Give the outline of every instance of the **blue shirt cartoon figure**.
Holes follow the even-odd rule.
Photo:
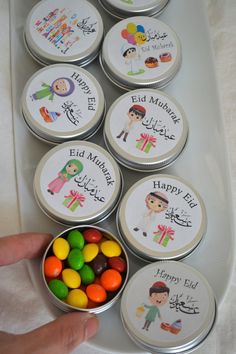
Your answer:
[[[168,206],[168,200],[165,194],[164,194],[160,192],[151,192],[146,196],[145,201],[147,210],[145,212],[142,216],[142,217],[139,223],[133,230],[137,233],[140,229],[141,230],[144,237],[147,237],[147,235],[150,231],[150,229],[155,221],[158,214],[166,210]]]
[[[57,178],[56,178],[51,182],[48,185],[48,192],[53,195],[55,193],[59,193],[62,188],[66,182],[67,182],[73,177],[77,175],[82,172],[83,168],[83,164],[78,160],[76,159],[72,159],[71,161],[70,159],[58,174]]]
[[[37,100],[42,99],[47,97],[50,101],[53,101],[55,95],[62,97],[64,97],[68,96],[73,93],[73,92],[75,88],[74,82],[69,78],[62,77],[53,81],[51,85],[50,84],[42,83],[42,86],[41,84],[42,89],[36,92],[31,96],[32,100]]]
[[[129,70],[127,74],[131,76],[134,75],[136,75],[143,74],[145,70],[142,67],[141,69],[140,55],[136,46],[135,45],[125,44],[124,44],[121,50],[122,52],[122,54],[125,60],[125,64],[129,65],[130,70]]]
[[[167,302],[169,297],[169,294],[170,290],[169,289],[164,282],[158,281],[157,281],[150,287],[149,292],[149,300],[151,305],[148,305],[144,304],[144,308],[148,309],[148,311],[145,317],[145,322],[142,328],[144,330],[148,331],[151,324],[153,322],[156,320],[156,315],[160,320],[161,318],[160,307],[164,306]]]
[[[127,113],[128,119],[126,117],[126,120],[122,130],[116,138],[120,139],[123,135],[123,141],[126,142],[126,140],[130,131],[137,123],[141,122],[144,117],[146,113],[146,109],[143,106],[139,105],[132,105]]]

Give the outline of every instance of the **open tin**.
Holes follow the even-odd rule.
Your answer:
[[[128,17],[141,15],[144,16],[152,16],[159,15],[163,11],[167,4],[168,4],[169,0],[99,0],[101,4],[107,12],[118,19],[122,19]]]
[[[198,347],[208,336],[212,330],[216,317],[216,301],[212,289],[203,275],[193,268],[181,262],[168,261],[170,262],[156,262],[144,267],[132,276],[127,285],[122,295],[121,304],[121,316],[124,327],[131,339],[140,347],[149,352],[161,354],[174,353],[188,353]]]
[[[81,66],[85,66],[94,60],[98,54],[103,37],[103,23],[100,15],[96,8],[89,2],[84,0],[57,0],[57,3],[53,0],[44,0],[37,3],[32,9],[28,15],[24,31],[24,37],[25,45],[28,51],[33,58],[42,65],[47,65],[60,62],[69,63],[73,63]]]
[[[38,71],[29,79],[24,89],[21,100],[22,113],[25,121],[31,132],[38,138],[44,141],[52,144],[56,144],[75,139],[83,140],[91,137],[97,131],[101,124],[104,116],[105,108],[105,102],[103,90],[97,80],[88,72],[82,68],[71,64],[54,64]]]
[[[138,181],[126,192],[119,206],[117,213],[117,226],[123,240],[132,253],[143,260],[147,261],[170,260],[176,260],[184,258],[192,253],[200,243],[206,231],[207,219],[205,207],[201,197],[188,183],[181,178],[169,175],[160,174],[149,176]]]
[[[34,180],[34,192],[36,200],[43,211],[51,218],[59,223],[70,226],[88,223],[96,223],[108,217],[112,212],[116,206],[121,196],[123,184],[122,174],[116,162],[107,151],[94,143],[82,141],[70,141],[59,145],[51,149],[40,161],[36,169]]]
[[[175,160],[181,153],[186,143],[188,135],[188,123],[184,112],[182,108],[175,99],[160,91],[152,89],[139,89],[127,93],[117,99],[110,108],[106,116],[104,130],[104,139],[108,149],[113,156],[123,165],[130,169],[141,171],[153,171],[158,170],[167,166]]]
[[[50,301],[61,310],[66,312],[73,311],[78,311],[94,313],[98,314],[110,308],[119,299],[128,279],[129,271],[129,262],[127,254],[121,242],[109,231],[96,226],[82,225],[65,230],[52,240],[45,252],[42,260],[41,269],[44,284]],[[110,249],[110,255],[103,253],[102,242],[111,241],[117,245],[115,250]],[[108,278],[104,281],[104,272],[111,269],[110,275],[119,273],[119,287],[115,290],[117,283]],[[96,249],[96,245],[99,250],[96,256],[89,254],[91,259],[87,259],[83,256],[88,251],[84,250],[89,247]],[[76,254],[81,256],[83,261],[75,262],[71,268],[71,260]],[[93,239],[87,241],[85,234],[88,230]],[[96,238],[100,235],[102,238],[100,242],[92,236],[94,230]],[[67,246],[67,250],[61,247],[57,248],[55,241],[60,245]],[[119,256],[109,256],[113,254],[119,254]],[[93,290],[90,285],[96,286]],[[46,276],[50,272],[50,277]]]
[[[125,19],[119,22],[112,27],[106,35],[102,46],[102,50],[100,54],[100,62],[104,72],[112,82],[121,88],[128,90],[144,87],[153,88],[161,88],[167,85],[174,77],[180,68],[182,53],[180,41],[175,32],[166,24],[156,19],[145,16],[137,16]]]

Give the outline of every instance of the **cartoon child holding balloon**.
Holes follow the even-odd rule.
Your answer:
[[[121,35],[126,41],[122,47],[121,50],[122,55],[125,59],[125,63],[128,65],[130,69],[127,74],[133,76],[131,75],[136,75],[143,74],[145,71],[143,67],[142,66],[140,50],[140,46],[144,44],[146,41],[145,28],[141,25],[137,25],[133,23],[128,23],[126,27],[126,28],[121,31]]]

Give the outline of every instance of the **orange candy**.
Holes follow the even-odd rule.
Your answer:
[[[50,278],[56,278],[61,273],[62,269],[62,264],[61,260],[60,260],[55,256],[50,256],[45,260],[44,265],[44,270],[45,276],[49,277]]]
[[[107,297],[107,294],[105,290],[101,285],[97,284],[89,284],[86,289],[86,293],[89,299],[94,302],[97,303],[101,303],[105,301]]]
[[[104,271],[101,276],[100,281],[105,290],[110,291],[115,291],[120,287],[122,282],[122,278],[120,274],[117,270],[113,269],[109,269],[105,271]]]

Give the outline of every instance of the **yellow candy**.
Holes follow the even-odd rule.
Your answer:
[[[99,248],[97,244],[93,243],[90,243],[85,245],[82,251],[83,253],[85,263],[86,262],[91,262],[97,255],[99,251]]]
[[[101,250],[103,254],[107,257],[111,257],[120,256],[120,255],[122,251],[120,245],[116,242],[111,240],[107,240],[101,244]]]
[[[53,252],[56,257],[61,260],[65,260],[67,257],[69,253],[70,249],[69,243],[64,239],[60,237],[53,242]]]
[[[67,304],[68,304],[75,307],[82,308],[87,308],[88,300],[88,298],[84,291],[83,291],[79,289],[74,289],[69,292],[69,293],[66,300]]]
[[[81,278],[78,272],[72,269],[64,269],[62,272],[62,278],[64,283],[70,288],[75,289],[80,287],[81,282]]]

